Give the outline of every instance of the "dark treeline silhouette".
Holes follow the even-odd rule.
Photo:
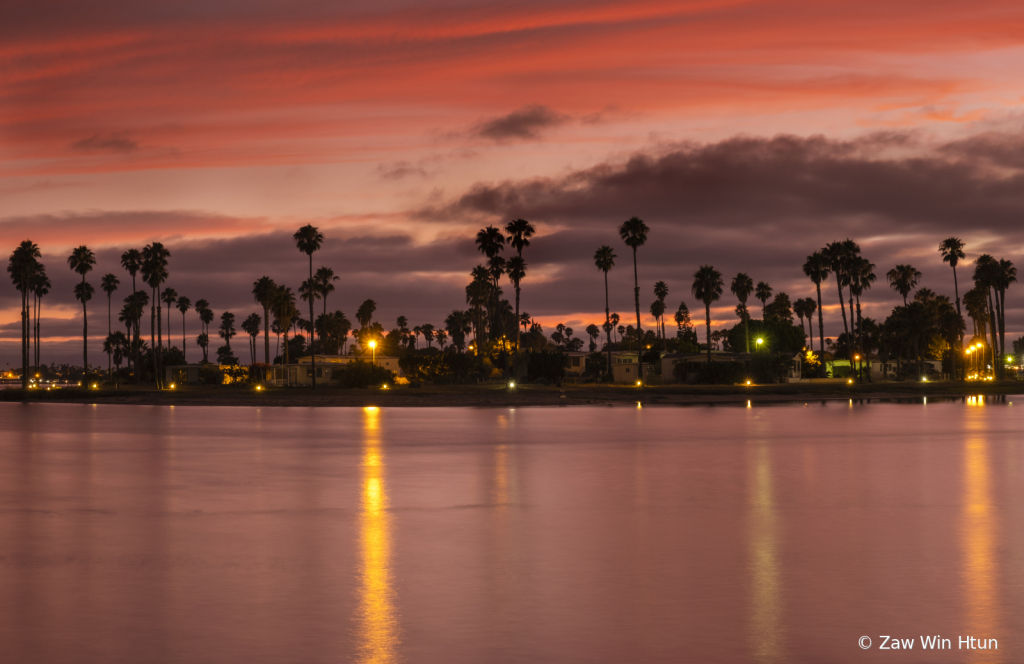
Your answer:
[[[701,265],[694,274],[688,291],[705,310],[703,344],[691,323],[689,306],[683,300],[673,314],[677,330],[672,338],[665,332],[669,283],[659,279],[652,288],[655,298],[648,310],[654,321],[653,329],[644,330],[640,304],[639,253],[652,231],[638,216],[619,224],[618,237],[632,253],[635,325],[624,323],[611,306],[609,284],[618,258],[610,245],[599,246],[593,258],[604,285],[604,322],[585,326],[592,366],[606,379],[611,379],[614,351],[636,352],[639,374],[666,352],[701,352],[710,364],[712,351],[806,353],[808,363],[823,375],[826,358],[848,360],[861,381],[871,377],[862,367],[872,356],[886,364],[895,360],[897,377],[927,375],[923,361],[943,359],[957,378],[984,374],[990,366],[993,378],[1004,378],[1006,292],[1017,279],[1012,262],[984,254],[973,260],[972,287],[960,298],[957,266],[966,259],[964,242],[954,236],[939,243],[940,258],[953,270],[954,299],[918,287],[923,273],[910,264],[899,264],[885,272],[885,280],[903,301],[880,323],[862,314],[862,302],[877,279],[876,268],[852,239],[832,242],[807,256],[801,268],[814,290],[796,300],[741,271],[728,281],[738,323],[712,331],[712,306],[722,299],[727,281],[714,265]],[[357,308],[354,325],[342,310],[329,311],[327,300],[339,278],[327,265],[314,270],[313,258],[326,239],[312,224],[301,227],[293,236],[297,249],[306,256],[307,277],[295,291],[264,275],[253,281],[251,295],[262,311],[250,313],[238,325],[249,341],[248,364],[288,364],[307,354],[315,364],[317,356],[367,352],[372,341],[377,355],[441,357],[437,360],[409,360],[415,372],[441,378],[515,378],[525,375],[520,354],[581,352],[586,342],[569,327],[558,323],[550,335],[521,307],[528,266],[523,256],[537,230],[527,219],[513,219],[503,227],[487,226],[476,233],[475,244],[486,261],[472,268],[465,292],[466,310],[452,310],[440,324],[426,323],[410,327],[407,317],[399,316],[390,331],[374,318],[378,303],[368,298]],[[197,314],[201,332],[194,338],[204,364],[210,362],[210,324],[219,319],[206,299],[191,300],[168,285],[171,252],[158,241],[120,254],[120,265],[131,279],[131,293],[124,296],[117,319],[122,329],[113,329],[113,297],[122,284],[116,274],[108,273],[99,280],[108,301],[108,327],[102,350],[108,355],[107,378],[151,382],[163,389],[163,369],[187,361],[188,314]],[[32,368],[42,369],[40,318],[43,299],[52,289],[37,245],[26,239],[11,253],[7,270],[22,299],[22,382],[27,388]],[[90,380],[88,307],[95,292],[87,277],[96,265],[96,255],[84,244],[70,253],[66,263],[79,277],[73,292],[83,308],[83,380]],[[218,365],[240,364],[231,344],[237,334],[235,313],[222,310],[216,334],[225,342],[214,353]],[[834,280],[843,330],[833,339],[825,339],[828,280]],[[175,307],[181,314],[181,348],[173,344],[171,313]],[[752,318],[747,303],[751,295],[761,302],[761,319]],[[504,276],[514,292],[514,306],[501,289]],[[148,344],[141,334],[147,307],[150,321]],[[972,338],[966,341],[963,309],[972,323]],[[302,318],[296,295],[303,301],[309,318]],[[166,345],[163,336],[163,314],[167,314]],[[259,334],[263,333],[263,353],[259,353]],[[318,314],[315,300],[323,300]]]

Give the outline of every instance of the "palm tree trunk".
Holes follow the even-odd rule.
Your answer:
[[[182,351],[184,360],[187,365],[186,335],[185,324],[185,313],[183,310],[183,328],[182,326],[183,340]]]
[[[997,291],[999,302],[999,313],[998,317],[1000,344],[1000,355],[1005,357],[1006,353],[1005,348],[1005,288],[1001,288]],[[1005,369],[1005,365],[1001,368]]]
[[[639,295],[640,291],[638,283],[637,256],[636,247],[633,247],[634,269],[634,276],[635,290],[634,288],[636,314],[637,322],[636,335],[638,342],[638,377],[641,381],[643,377],[642,346],[642,334],[639,301]]]
[[[83,297],[83,375],[84,380],[84,374],[88,372],[88,336],[87,313],[87,305]]]
[[[706,333],[707,351],[708,371],[710,371],[711,355],[711,341],[710,318],[710,303],[705,301],[706,317]]]
[[[313,342],[315,325],[314,324],[314,291],[312,265],[312,253],[309,253],[309,301],[310,323],[310,331],[309,335],[311,356],[311,364],[310,371],[312,379],[312,388],[316,390],[316,378],[315,345]]]
[[[961,303],[958,291],[958,285],[955,264],[953,267],[956,304],[958,316],[962,319],[961,307]],[[954,352],[953,357],[956,358],[958,354],[963,348],[963,332],[961,331],[959,335],[959,347],[956,352]],[[965,379],[964,365],[961,361],[961,370],[960,375],[961,381]]]
[[[157,330],[157,347],[158,351],[155,355],[155,360],[157,367],[157,385],[159,389],[163,389],[163,378],[160,371],[163,367],[162,348],[162,309],[159,298],[157,300],[156,312]],[[160,297],[159,284],[155,292],[158,298]]]
[[[518,359],[521,339],[520,328],[518,323],[520,312],[520,303],[521,291],[518,280],[515,285],[516,299],[516,311],[515,315],[516,325],[516,343],[513,361],[513,380],[518,380]]]
[[[860,357],[858,373],[860,382],[863,383],[863,363],[866,358],[865,356],[863,342],[863,324],[861,314],[861,306],[858,294],[856,301],[857,310],[858,340],[858,350]],[[871,382],[870,373],[870,362],[869,364],[868,381]]]
[[[608,272],[604,270],[604,277],[606,296],[606,323],[605,327],[607,342],[608,370],[608,381],[612,383],[613,377],[612,354],[612,326],[610,320],[609,290],[608,285]]]
[[[838,272],[836,275],[837,284],[839,295],[839,303],[840,301],[844,329],[844,333],[849,334],[849,329],[847,324],[847,320],[845,306],[843,299],[841,280],[841,276]],[[852,316],[852,310],[851,312],[851,318]]]
[[[153,353],[153,368],[156,387],[159,388],[159,382],[157,361],[156,336],[156,299],[154,295],[154,300],[151,306],[151,350]]]
[[[264,319],[265,353],[265,363],[270,365],[269,352],[269,308],[265,306],[264,309]]]
[[[991,334],[991,341],[993,368],[993,374],[995,378],[999,378],[998,362],[996,360],[996,352],[998,348],[996,317],[991,288],[987,288],[989,309],[989,313]]]
[[[35,364],[37,368],[41,366],[41,350],[40,346],[41,340],[41,295],[37,300],[37,304],[35,328]]]
[[[30,327],[28,297],[28,290],[26,286],[22,286],[22,310],[21,314],[22,332],[22,388],[27,390],[29,382],[29,345]],[[27,282],[27,278],[23,280],[23,284]]]
[[[749,337],[749,314],[745,306],[745,301],[740,303],[744,305],[743,310],[743,317],[745,337],[745,341],[746,353],[749,354],[750,352]]]

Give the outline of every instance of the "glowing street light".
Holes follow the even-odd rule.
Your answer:
[[[375,340],[371,340],[370,342],[369,340],[369,347],[371,348],[372,354],[372,363],[375,367],[375,354],[376,342]]]
[[[515,383],[514,381],[510,381],[508,385],[508,386],[510,389],[514,389],[516,384]]]
[[[763,338],[757,338],[756,341],[757,347],[759,350],[764,341]]]

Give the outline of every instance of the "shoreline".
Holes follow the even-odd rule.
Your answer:
[[[1002,396],[1024,394],[1024,383],[1013,380],[996,383],[879,383],[859,385],[812,385],[790,384],[750,386],[708,386],[672,385],[643,387],[587,385],[562,387],[526,385],[510,390],[500,385],[462,386],[424,386],[420,388],[363,389],[323,388],[314,391],[308,388],[273,388],[257,391],[248,386],[193,386],[161,391],[149,387],[103,388],[95,390],[68,388],[52,391],[9,389],[0,391],[0,401],[16,403],[86,403],[90,404],[263,407],[459,407],[592,406],[623,404],[660,405],[705,405],[746,403],[773,403],[846,400],[850,399],[897,401],[929,399],[945,400],[979,396]]]

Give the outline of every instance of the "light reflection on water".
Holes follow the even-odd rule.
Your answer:
[[[944,635],[955,642],[958,634],[999,639],[1000,650],[966,658],[952,652],[943,661],[1019,661],[1024,607],[1024,461],[1018,448],[1024,413],[993,400],[915,404],[837,403],[676,408],[362,409],[189,408],[0,404],[0,640],[4,662],[456,662],[586,661],[881,662],[856,646],[860,635]],[[918,651],[900,661],[932,661]]]

